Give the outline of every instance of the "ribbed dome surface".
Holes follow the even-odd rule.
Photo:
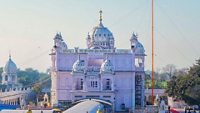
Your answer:
[[[101,68],[101,73],[113,73],[114,71],[114,67],[110,60],[106,60],[102,63]]]
[[[84,72],[85,68],[85,61],[83,60],[78,59],[73,65],[73,67],[72,71],[75,72]]]
[[[138,54],[145,54],[145,51],[143,45],[139,42],[137,42],[136,45],[135,53]]]
[[[114,49],[114,38],[112,33],[106,26],[105,28],[102,22],[102,11],[100,11],[100,22],[98,26],[94,27],[90,33],[89,32],[87,40],[88,48],[93,49]]]
[[[15,63],[13,62],[11,58],[10,57],[6,64],[4,68],[4,72],[9,73],[16,73],[17,71],[17,67]]]
[[[133,33],[131,39],[130,39],[132,43],[132,46],[134,46],[135,52],[135,54],[145,54],[145,51],[143,45],[138,41],[138,37],[136,33]]]

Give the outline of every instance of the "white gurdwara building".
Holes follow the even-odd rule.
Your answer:
[[[51,53],[52,66],[51,77],[52,81],[51,96],[51,100],[52,104],[64,103],[73,102],[79,100],[88,98],[91,99],[98,99],[107,101],[111,103],[116,111],[120,111],[126,109],[126,108],[131,109],[139,108],[144,106],[144,68],[145,52],[142,44],[138,40],[137,36],[134,32],[130,39],[130,49],[119,49],[115,47],[115,40],[113,35],[111,31],[102,24],[102,17],[100,11],[100,21],[99,25],[93,28],[92,32],[88,33],[88,35],[86,39],[87,43],[87,49],[81,49],[76,47],[73,49],[69,49],[63,39],[60,33],[57,33],[54,39],[54,46]]]

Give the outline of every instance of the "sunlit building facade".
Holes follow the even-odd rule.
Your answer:
[[[51,94],[51,103],[54,104],[69,102],[74,102],[78,100],[89,98],[93,99],[93,98],[107,101],[111,103],[116,111],[121,111],[125,109],[132,109],[139,108],[144,106],[144,73],[145,51],[143,45],[138,41],[138,37],[136,33],[133,33],[132,36],[123,39],[130,40],[129,49],[119,49],[115,47],[115,40],[114,36],[110,30],[103,25],[102,21],[101,12],[100,13],[100,21],[98,25],[91,30],[93,31],[87,34],[86,40],[87,48],[82,49],[77,47],[70,49],[68,47],[60,33],[57,33],[54,39],[54,45],[51,54],[52,67],[51,76],[52,83]]]

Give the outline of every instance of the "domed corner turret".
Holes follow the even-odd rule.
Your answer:
[[[80,59],[80,55],[79,58],[75,63],[74,62],[72,69],[73,67],[72,72],[75,73],[85,73],[85,69],[86,69],[85,65],[85,61]]]
[[[56,33],[56,34],[54,38],[54,49],[55,49],[58,50],[56,49],[63,50],[68,49],[67,44],[65,43],[61,34],[61,32],[60,32]]]
[[[100,69],[100,73],[103,74],[105,73],[110,74],[114,74],[114,67],[110,60],[106,59],[102,64]]]
[[[141,55],[145,55],[145,51],[143,46],[139,41],[136,45],[135,54]]]
[[[9,54],[9,59],[6,64],[4,68],[4,73],[11,74],[16,74],[17,72],[17,68],[16,64],[12,61],[11,57]]]
[[[54,40],[58,40],[63,41],[62,37],[61,32],[57,32],[54,38]]]
[[[90,38],[91,36],[91,39],[89,43],[90,44],[87,44],[89,49],[114,49],[114,38],[112,33],[106,26],[105,28],[102,22],[102,11],[100,11],[100,21],[99,25],[93,28],[89,35]],[[88,43],[88,40],[87,41]]]
[[[138,37],[137,33],[134,33],[134,31],[130,40],[131,44],[131,48],[134,53],[140,55],[144,55],[145,53],[145,51],[143,45],[138,41]]]

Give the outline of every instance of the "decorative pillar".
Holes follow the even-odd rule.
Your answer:
[[[101,87],[100,88],[102,92],[103,90],[103,79],[102,76],[100,82],[101,80]]]
[[[114,85],[114,78],[112,78],[112,82],[111,87],[112,89],[110,90],[114,91],[115,90]]]
[[[73,92],[76,88],[75,87],[76,84],[74,79],[75,79],[73,76],[73,80],[72,84],[73,82],[72,86],[72,90]]]
[[[87,85],[86,77],[86,75],[83,80],[83,90],[86,91],[87,91],[87,86],[86,83]]]

